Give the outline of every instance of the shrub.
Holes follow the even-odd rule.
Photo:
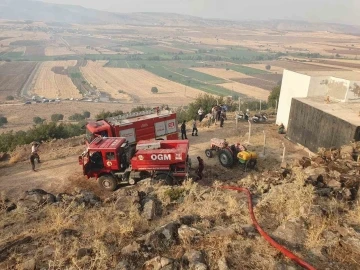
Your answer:
[[[14,96],[10,95],[6,97],[6,100],[14,100]]]
[[[44,119],[43,119],[37,116],[36,116],[34,117],[33,118],[33,122],[36,124],[41,124],[46,120]]]
[[[85,111],[84,110],[83,115],[85,118],[90,118],[90,114],[91,115],[89,111]]]
[[[151,90],[151,92],[155,94],[156,93],[158,93],[158,88],[156,87],[152,87]]]
[[[132,114],[134,112],[139,112],[146,111],[151,109],[150,107],[138,106],[136,107],[131,109]]]
[[[125,114],[124,113],[123,111],[119,110],[113,111],[115,112],[105,111],[103,110],[102,112],[95,116],[97,117],[94,118],[99,119],[107,119],[105,118],[121,115]]]
[[[270,66],[269,64],[265,66],[266,70],[270,70],[271,68],[271,64]]]
[[[59,120],[63,120],[64,116],[63,114],[52,114],[51,117],[51,121],[56,122],[61,121]]]
[[[164,192],[165,195],[169,197],[171,201],[175,201],[179,199],[184,195],[182,194],[186,191],[185,190],[184,188],[171,188],[173,189],[169,189]]]
[[[74,121],[80,121],[85,119],[84,115],[82,114],[76,113],[74,114],[70,116],[69,115],[69,120]]]
[[[8,121],[6,117],[1,116],[0,119],[0,127],[3,126],[3,125],[8,123]]]
[[[271,92],[268,98],[268,102],[269,106],[275,108],[276,104],[276,103],[279,99],[281,87],[279,84],[278,86],[274,87]]]

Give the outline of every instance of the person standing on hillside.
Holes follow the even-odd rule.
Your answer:
[[[32,154],[36,160],[37,158],[38,162],[39,164],[40,162],[40,158],[38,154],[38,149],[40,145],[40,143],[36,142],[32,142],[31,152],[31,156]]]
[[[35,162],[36,156],[33,154],[31,154],[30,157],[30,161],[32,168],[33,171],[37,171],[35,169]]]
[[[203,120],[204,116],[204,112],[201,106],[198,111],[199,118],[199,122],[201,122]]]
[[[197,128],[196,119],[194,119],[193,123],[192,136],[198,136],[198,129]]]
[[[186,121],[184,120],[181,126],[181,135],[182,139],[187,139],[186,130]]]
[[[226,115],[223,111],[221,111],[220,118],[220,127],[223,127],[224,123],[224,122]]]

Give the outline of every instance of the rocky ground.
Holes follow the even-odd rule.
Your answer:
[[[199,182],[186,181],[180,186],[153,185],[149,178],[134,186],[124,187],[112,193],[101,193],[97,189],[81,184],[83,180],[72,177],[71,182],[80,181],[70,189],[66,181],[60,186],[48,186],[40,181],[20,191],[2,195],[0,205],[0,269],[203,269],[301,269],[265,241],[253,226],[248,211],[247,198],[244,194],[221,189],[223,185],[248,187],[253,195],[254,210],[261,227],[280,243],[318,269],[359,269],[360,257],[360,212],[359,201],[360,164],[357,160],[360,150],[360,144],[349,145],[339,149],[320,149],[318,154],[310,156],[294,147],[288,154],[287,163],[280,166],[281,142],[275,135],[270,143],[267,157],[261,158],[258,170],[244,173],[240,168],[226,169],[219,167],[216,159],[206,161],[205,179]],[[206,131],[211,138],[217,130],[199,129],[202,137],[192,138],[194,147],[192,155],[198,155],[208,143],[204,139]],[[82,148],[77,139],[69,142],[69,149],[75,153]],[[261,132],[253,137],[252,147],[260,151]],[[21,166],[21,162],[4,166],[1,170],[5,173]],[[268,126],[267,133],[275,132],[276,128]],[[8,172],[7,176],[15,181],[16,177]],[[51,147],[62,146],[57,142],[53,142]],[[53,162],[65,159],[54,157]]]

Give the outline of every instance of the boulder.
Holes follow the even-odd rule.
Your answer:
[[[150,260],[146,261],[143,267],[143,270],[160,270],[167,266],[168,266],[172,265],[173,261],[174,260],[164,257],[158,256]]]
[[[127,262],[129,261],[123,260],[121,261],[116,265],[115,270],[130,270],[131,268],[129,263]]]
[[[84,205],[88,207],[99,206],[101,205],[101,199],[92,192],[90,191],[82,190],[76,194],[75,197],[75,202],[80,205]]]
[[[18,201],[17,206],[19,209],[28,210],[35,209],[42,206],[46,204],[51,204],[55,202],[56,201],[56,197],[52,194],[48,193],[45,191],[41,189],[35,189],[27,191],[26,191],[20,200]]]
[[[121,254],[125,255],[129,255],[138,253],[139,252],[141,248],[140,244],[139,244],[135,241],[121,249]]]
[[[141,243],[141,245],[145,245],[144,246],[153,248],[157,250],[165,250],[169,248],[171,246],[178,243],[178,229],[180,226],[180,224],[176,222],[171,222],[156,229],[141,237],[136,240],[137,243]]]
[[[60,232],[59,237],[59,238],[61,241],[67,239],[65,238],[74,237],[80,237],[81,233],[75,230],[71,229],[64,229]]]
[[[303,245],[307,235],[307,232],[304,221],[300,218],[296,218],[298,219],[292,219],[287,221],[276,229],[273,233],[274,237],[280,240],[288,246],[294,248],[299,248]]]
[[[181,225],[179,229],[178,230],[178,235],[180,240],[185,243],[192,243],[202,235],[201,231],[198,230],[194,228],[190,227],[186,225]]]
[[[340,182],[335,180],[336,179],[332,179],[326,183],[328,187],[332,188],[334,190],[340,190],[341,188],[341,184]]]
[[[206,267],[202,269],[207,269],[204,258],[203,253],[200,251],[192,249],[188,249],[190,250],[186,251],[183,257],[183,260],[188,263],[190,269],[195,269],[195,266],[197,266],[197,269],[201,269],[205,266]]]
[[[151,220],[155,217],[156,211],[156,202],[152,199],[148,199],[144,202],[142,215],[145,219],[149,220]]]

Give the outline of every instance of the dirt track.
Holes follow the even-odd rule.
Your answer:
[[[66,140],[60,140],[42,145],[40,155],[43,162],[37,166],[37,172],[31,171],[31,166],[27,158],[29,154],[29,147],[23,147],[16,152],[24,160],[14,165],[5,165],[5,161],[0,164],[6,167],[0,168],[0,189],[6,193],[9,197],[17,197],[27,190],[35,188],[40,188],[52,193],[65,192],[71,193],[76,187],[92,190],[101,196],[105,194],[97,186],[97,182],[93,179],[87,180],[82,174],[81,168],[78,164],[77,159],[78,155],[84,150],[84,145],[80,144],[81,139],[77,138]],[[216,153],[213,159],[206,158],[204,152],[209,145],[210,139],[215,137],[220,138],[225,138],[231,143],[241,142],[246,144],[248,128],[248,123],[239,123],[239,128],[236,132],[235,125],[235,121],[231,118],[225,122],[223,130],[218,125],[209,127],[199,127],[199,136],[195,137],[191,136],[190,123],[187,125],[188,129],[188,138],[190,142],[190,156],[193,163],[193,167],[197,168],[197,162],[196,157],[200,155],[205,160],[205,176],[202,182],[204,184],[210,183],[215,179],[223,181],[238,179],[251,172],[244,173],[241,168],[225,169],[220,165]],[[271,169],[279,166],[281,161],[282,147],[282,142],[284,142],[287,148],[287,161],[307,154],[302,148],[295,145],[288,141],[281,135],[277,134],[277,127],[271,122],[267,124],[253,125],[251,143],[248,147],[249,150],[253,150],[260,154],[262,150],[263,136],[263,129],[268,134],[267,143],[267,150],[265,158],[260,156],[258,162],[258,170]]]

